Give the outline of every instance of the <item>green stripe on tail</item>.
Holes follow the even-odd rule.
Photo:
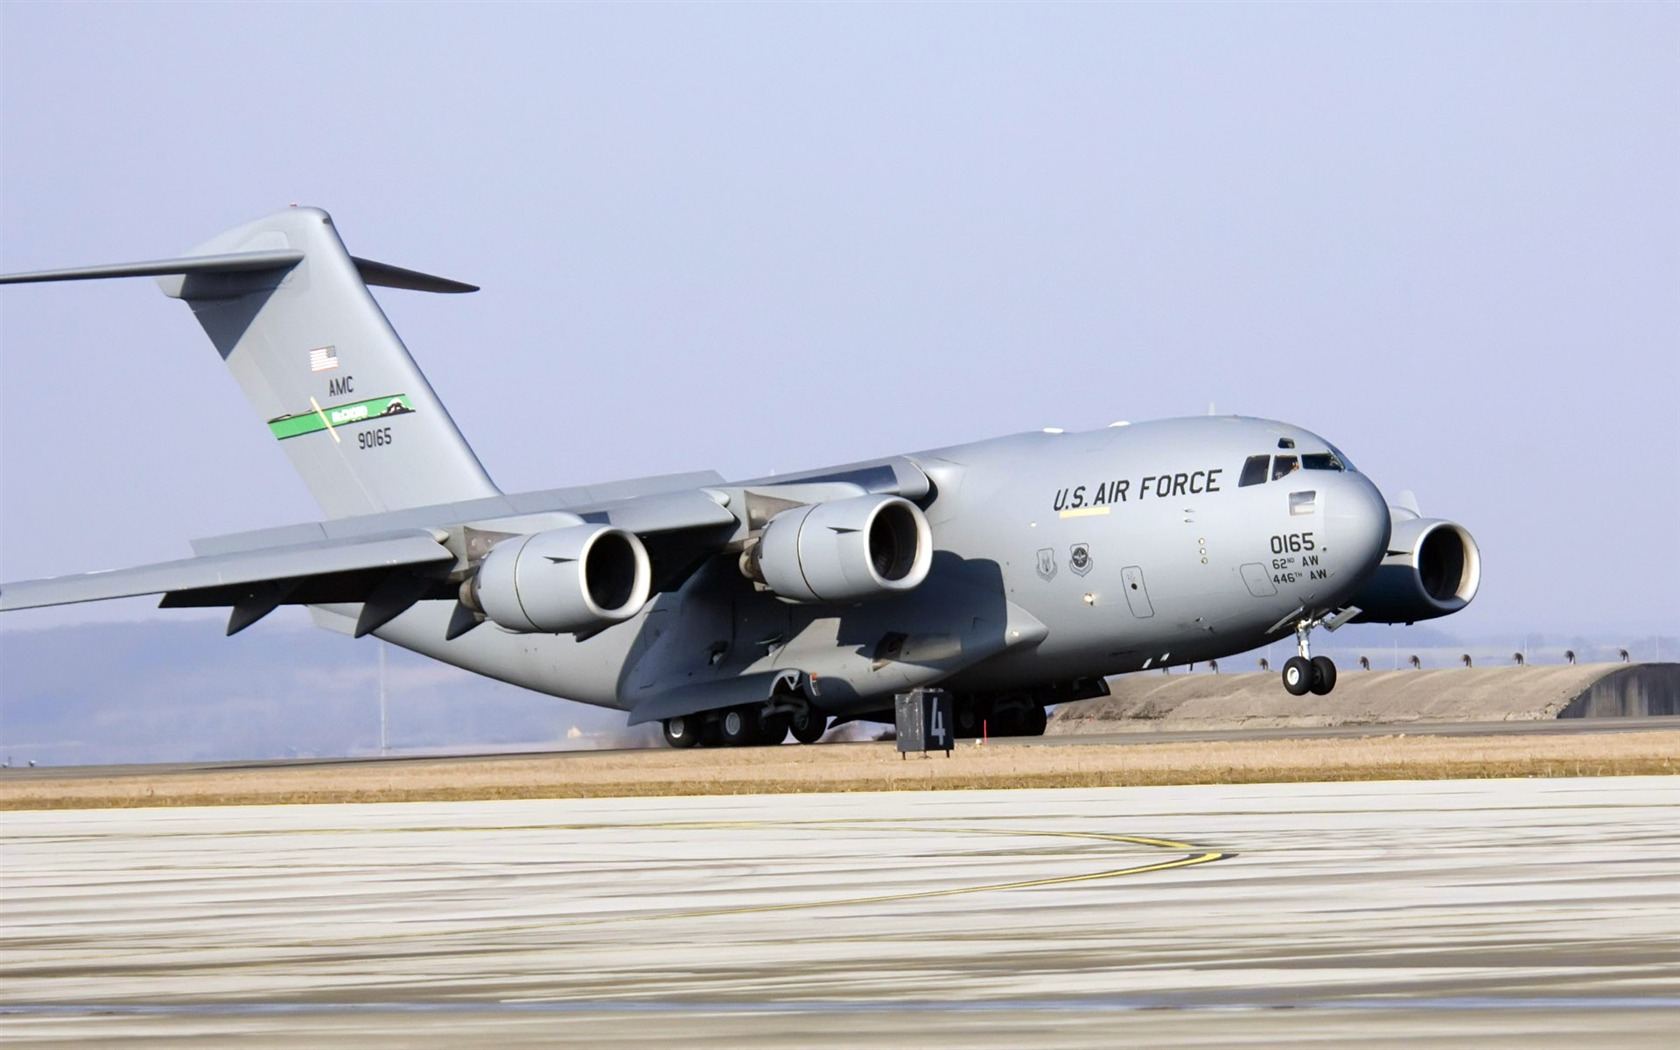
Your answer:
[[[316,409],[304,413],[279,417],[267,422],[276,439],[282,440],[335,427],[352,425],[377,418],[411,413],[415,409],[405,394],[375,398],[348,404]]]

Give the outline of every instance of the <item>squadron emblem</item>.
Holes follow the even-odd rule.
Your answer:
[[[1055,551],[1051,548],[1044,548],[1037,551],[1037,574],[1046,581],[1052,580],[1057,573],[1057,566],[1055,560]]]
[[[1094,563],[1090,553],[1089,545],[1085,543],[1079,543],[1072,546],[1070,550],[1069,567],[1076,575],[1083,577],[1091,571]]]

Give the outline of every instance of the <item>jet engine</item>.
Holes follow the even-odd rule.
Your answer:
[[[1469,531],[1452,521],[1420,518],[1403,509],[1391,508],[1392,530],[1386,557],[1349,603],[1363,610],[1354,622],[1409,623],[1454,613],[1469,604],[1478,590],[1481,570],[1479,550]]]
[[[517,632],[567,633],[608,626],[634,616],[648,600],[651,584],[650,560],[639,537],[622,529],[603,525],[579,525],[506,539],[491,548],[463,593],[463,600],[499,626]]]
[[[866,495],[806,505],[784,511],[770,520],[759,540],[743,561],[743,571],[782,598],[802,602],[854,602],[910,590],[925,580],[931,564],[933,543],[930,529],[920,509],[900,496]]]

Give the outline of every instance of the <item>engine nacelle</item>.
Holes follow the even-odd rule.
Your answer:
[[[901,496],[867,495],[801,506],[784,511],[771,519],[743,565],[749,575],[760,580],[778,596],[799,602],[855,602],[915,589],[925,578],[932,563],[932,532],[919,508]]]
[[[499,626],[518,632],[566,633],[607,626],[633,617],[649,599],[652,569],[645,548],[636,534],[605,525],[580,525],[506,539],[491,548],[471,581],[468,601]]]
[[[1479,550],[1468,530],[1451,521],[1421,518],[1391,508],[1393,523],[1387,556],[1349,602],[1363,610],[1353,622],[1406,623],[1447,615],[1466,607],[1478,591],[1481,570]]]

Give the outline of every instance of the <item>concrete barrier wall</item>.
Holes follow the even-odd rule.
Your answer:
[[[1680,714],[1680,664],[1654,664],[1612,665],[1617,669],[1604,677],[1596,680],[1561,712],[1560,717],[1582,717],[1593,718],[1616,717],[1669,716]]]
[[[1389,671],[1344,671],[1330,696],[1290,696],[1275,672],[1228,674],[1134,674],[1111,679],[1109,697],[1061,705],[1052,718],[1048,732],[1143,732],[1245,727],[1287,728],[1371,724],[1528,721],[1562,718],[1667,715],[1680,713],[1680,664],[1605,664]]]

